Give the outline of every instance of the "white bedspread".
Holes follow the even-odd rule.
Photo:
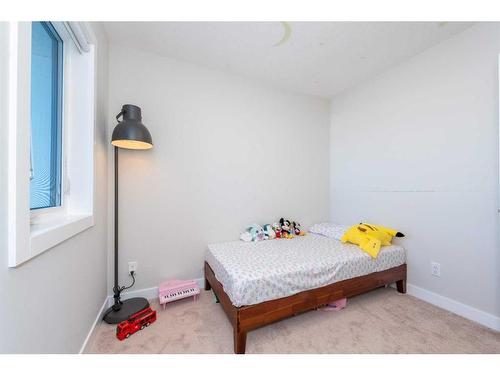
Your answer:
[[[231,300],[234,306],[238,307],[262,302],[292,295],[302,291],[321,287],[335,282],[384,270],[404,264],[406,260],[406,252],[402,247],[394,245],[383,247],[377,258],[373,259],[355,245],[343,244],[337,240],[309,233],[305,236],[292,239],[280,239],[251,243],[240,241],[213,244],[209,245],[205,258]]]

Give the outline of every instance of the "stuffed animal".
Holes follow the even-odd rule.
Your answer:
[[[274,230],[275,234],[275,238],[281,238],[281,228],[279,224],[277,223],[273,223],[272,228]]]
[[[254,224],[249,227],[243,232],[240,235],[240,239],[246,242],[249,242],[254,241],[252,242],[260,241],[265,239],[265,236],[263,227],[257,224]]]
[[[252,236],[252,241],[261,241],[265,239],[265,236],[263,227],[257,224],[254,224],[247,229]]]
[[[267,240],[276,238],[276,234],[271,224],[265,224],[263,227],[265,239]]]
[[[349,242],[358,246],[373,258],[377,257],[381,247],[391,245],[391,241],[393,237],[404,237],[404,235],[396,230],[378,225],[360,223],[349,228],[342,237],[341,240],[344,243]]]
[[[292,234],[291,222],[289,220],[282,218],[281,218],[279,222],[280,223],[281,231],[281,237],[289,239],[294,237]]]
[[[301,227],[300,223],[296,222],[292,222],[291,226],[293,229],[293,233],[298,236],[303,236],[307,233],[301,230],[300,226]]]

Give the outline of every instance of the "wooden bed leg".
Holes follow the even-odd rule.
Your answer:
[[[205,277],[204,285],[204,289],[207,291],[211,290],[211,286],[207,279]]]
[[[396,282],[397,291],[400,293],[405,294],[406,292],[406,279],[404,279]]]
[[[247,332],[237,331],[236,327],[235,329],[234,327],[234,350],[235,354],[245,354],[246,344],[246,340]]]

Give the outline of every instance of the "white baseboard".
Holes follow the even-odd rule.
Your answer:
[[[498,317],[470,306],[449,298],[416,286],[411,284],[407,284],[407,293],[417,298],[432,304],[456,314],[478,323],[494,330],[500,331],[500,317]]]
[[[123,292],[121,295],[122,299],[126,299],[138,297],[142,297],[147,299],[149,300],[157,297],[158,295],[158,287],[149,287],[151,288],[146,288],[127,292]],[[111,307],[113,304],[113,296],[109,294],[107,301],[107,307]]]
[[[97,315],[95,320],[92,325],[80,349],[79,354],[82,354],[94,330],[98,322],[101,320],[105,310],[108,306],[109,297],[110,296],[106,297]]]

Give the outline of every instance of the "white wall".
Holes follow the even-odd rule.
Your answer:
[[[330,181],[331,217],[335,222],[354,223],[362,220],[392,226],[407,234],[407,239],[398,241],[408,249],[409,283],[455,300],[488,313],[500,316],[500,260],[497,235],[498,231],[498,54],[500,50],[500,25],[496,23],[476,25],[383,74],[332,98],[330,144]],[[430,260],[441,263],[441,279],[430,275]]]
[[[264,223],[276,220],[282,215],[299,220],[304,226],[328,218],[328,166],[329,100],[288,93],[254,83],[246,79],[118,45],[110,45],[109,118],[111,125],[122,104],[130,103],[142,106],[144,122],[151,132],[155,146],[151,151],[124,151],[120,153],[120,274],[122,285],[127,281],[127,261],[138,261],[138,279],[135,289],[155,286],[165,278],[201,278],[206,243],[237,239],[241,230],[252,222]]]
[[[98,60],[97,73],[97,90],[95,160],[95,188],[94,227],[68,240],[22,265],[17,268],[7,268],[6,219],[6,205],[7,201],[6,170],[7,144],[6,124],[7,52],[7,23],[0,23],[0,120],[2,125],[0,131],[0,319],[3,323],[0,334],[0,353],[75,353],[79,351],[104,301],[107,292],[106,283],[107,253],[106,249],[107,233],[107,162],[108,139],[106,123],[107,115],[107,44],[104,32],[100,25],[94,24],[93,29],[98,39],[97,56]]]

